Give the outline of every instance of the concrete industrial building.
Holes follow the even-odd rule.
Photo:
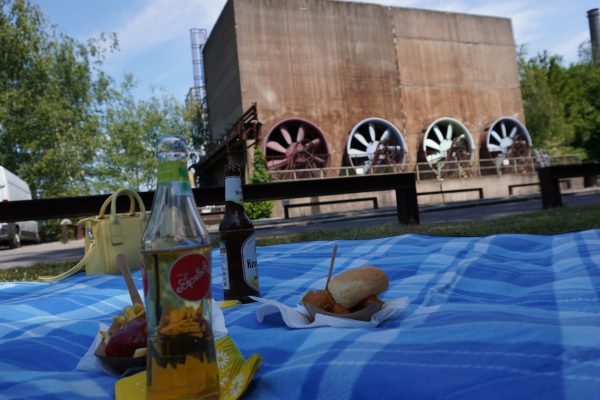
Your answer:
[[[206,184],[219,184],[227,155],[244,165],[246,174],[251,173],[252,145],[261,145],[274,179],[288,179],[292,170],[314,169],[310,174],[293,174],[302,177],[320,176],[314,170],[326,171],[327,176],[395,170],[412,171],[419,169],[420,184],[424,189],[439,188],[444,168],[452,166],[446,176],[459,178],[445,181],[446,188],[474,186],[484,187],[491,196],[500,182],[535,182],[531,169],[515,162],[513,170],[520,173],[499,175],[498,168],[522,157],[530,157],[531,141],[525,125],[512,25],[510,19],[328,0],[228,0],[204,47],[204,67],[209,126],[214,145],[198,166],[198,174]],[[492,168],[491,176],[480,170],[480,159]]]

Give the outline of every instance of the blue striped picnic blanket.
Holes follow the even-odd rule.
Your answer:
[[[361,265],[374,265],[387,271],[392,286],[383,296],[384,300],[408,296],[411,304],[376,328],[342,328],[288,329],[277,314],[269,316],[260,324],[256,318],[257,303],[223,310],[230,335],[244,354],[260,353],[264,361],[244,397],[250,399],[583,399],[600,398],[600,229],[557,235],[497,235],[486,237],[435,237],[412,235],[357,241],[339,241],[334,273]],[[0,399],[104,399],[113,397],[115,378],[99,372],[79,372],[77,365],[92,343],[100,323],[110,324],[110,318],[129,303],[126,286],[120,276],[86,276],[81,274],[57,284],[29,283],[5,283],[0,285]],[[333,241],[319,241],[257,248],[262,296],[294,307],[307,290],[324,288]],[[223,298],[217,250],[213,254],[213,292],[216,299]],[[134,273],[135,282],[141,288],[140,273]]]

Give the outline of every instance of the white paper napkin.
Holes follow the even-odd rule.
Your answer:
[[[380,311],[374,314],[370,321],[361,321],[321,314],[315,314],[315,320],[311,322],[308,316],[308,313],[302,305],[299,305],[294,308],[273,300],[251,296],[253,299],[263,304],[257,310],[256,314],[258,322],[261,323],[267,315],[280,313],[285,325],[291,328],[312,328],[324,326],[349,328],[358,327],[375,327],[392,316],[396,312],[406,307],[409,302],[407,297],[386,301]]]
[[[75,370],[96,372],[97,371],[103,371],[114,376],[121,376],[118,372],[102,364],[99,359],[95,356],[95,352],[102,339],[102,337],[99,332],[84,356],[80,360]],[[212,328],[215,341],[228,335],[228,330],[226,326],[224,316],[221,309],[216,301],[212,298]],[[106,331],[109,327],[105,324],[100,324],[99,331],[103,330]]]

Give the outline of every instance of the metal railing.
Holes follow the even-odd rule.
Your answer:
[[[392,174],[402,172],[415,172],[417,181],[433,179],[444,179],[448,178],[467,179],[474,176],[486,176],[510,174],[515,175],[526,175],[535,174],[538,166],[535,157],[520,157],[518,158],[492,159],[482,159],[472,163],[462,161],[446,162],[437,169],[433,169],[427,162],[389,165],[378,165],[368,168],[351,166],[331,167],[314,169],[277,170],[267,171],[272,181],[291,181],[307,179],[317,179],[369,175]],[[581,164],[581,157],[576,155],[566,155],[551,158],[551,165]]]
[[[341,179],[336,178],[310,181],[277,182],[242,185],[245,201],[254,201],[277,200],[323,196],[376,192],[391,190],[395,190],[397,216],[400,223],[419,223],[419,211],[414,173],[405,173],[388,176],[379,175],[357,176]],[[86,216],[95,215],[109,194],[88,196],[53,198],[0,202],[0,222],[8,222],[32,220],[43,220],[57,218]],[[198,207],[213,205],[220,205],[225,203],[225,190],[223,186],[192,189]],[[147,210],[151,209],[155,191],[138,192]],[[124,212],[129,209],[129,200],[126,196],[122,196],[116,201],[117,212]]]

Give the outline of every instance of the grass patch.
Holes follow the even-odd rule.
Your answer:
[[[17,267],[4,269],[0,269],[0,282],[23,281],[36,281],[39,276],[52,276],[57,275],[69,269],[74,266],[77,262],[61,262],[63,263],[45,264],[37,264],[25,267]]]
[[[587,206],[564,208],[530,212],[518,215],[486,220],[480,219],[469,222],[434,224],[410,225],[385,224],[381,226],[356,229],[344,229],[333,231],[324,231],[303,233],[279,237],[268,237],[258,238],[257,242],[259,246],[321,240],[347,240],[370,239],[408,234],[417,234],[437,236],[486,236],[505,233],[530,234],[556,234],[591,229],[600,227],[600,204]]]
[[[471,222],[455,223],[414,225],[410,226],[393,224],[388,224],[376,227],[353,229],[343,229],[332,231],[323,231],[302,233],[283,236],[257,238],[257,246],[325,240],[347,240],[370,239],[401,235],[410,233],[437,236],[486,236],[505,233],[530,234],[556,234],[591,229],[600,228],[600,204],[586,206],[562,208],[530,212],[518,215],[487,220],[479,219]],[[30,281],[37,280],[38,276],[55,275],[65,271],[74,266],[75,262],[67,262],[58,264],[39,264],[28,267],[20,267],[0,270],[0,281]],[[218,241],[214,241],[213,246],[218,247]]]

